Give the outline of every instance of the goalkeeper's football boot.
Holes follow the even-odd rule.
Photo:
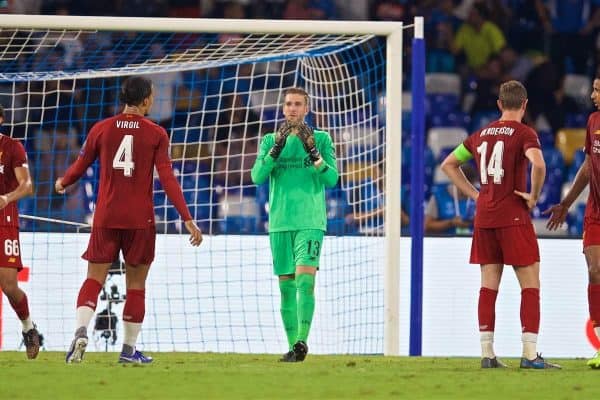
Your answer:
[[[561,369],[561,366],[557,364],[548,362],[542,357],[540,353],[538,353],[536,358],[532,360],[528,360],[527,358],[521,358],[520,368],[525,369]]]
[[[308,352],[308,348],[307,344],[303,341],[299,341],[294,344],[293,349],[294,354],[295,352],[296,362],[300,362],[304,361],[306,357]]]
[[[38,355],[41,343],[40,336],[34,324],[34,327],[26,332],[22,332],[24,345],[25,345],[27,357],[29,359],[35,359]]]
[[[481,359],[481,368],[507,368],[507,365],[505,364],[496,357],[493,358],[485,357]]]
[[[137,350],[134,350],[133,355],[123,351],[120,354],[119,359],[119,363],[128,363],[145,364],[149,364],[153,362],[153,358],[149,356],[146,356],[141,352]]]
[[[284,354],[279,360],[281,362],[297,362],[295,351],[291,350],[290,351]]]
[[[66,355],[66,363],[78,363],[82,362],[88,342],[88,338],[86,334],[78,331],[74,338]]]
[[[595,369],[600,369],[600,351],[598,351],[594,356],[594,357],[587,361],[587,364],[590,368]]]

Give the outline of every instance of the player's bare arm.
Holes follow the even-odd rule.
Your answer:
[[[529,148],[525,153],[525,155],[532,164],[531,179],[531,189],[529,193],[519,191],[515,190],[514,193],[521,197],[525,200],[529,210],[533,209],[537,203],[542,189],[545,178],[546,168],[542,152],[539,148]]]
[[[552,206],[541,213],[544,215],[550,214],[550,217],[546,225],[549,230],[556,230],[565,222],[567,217],[569,208],[578,197],[588,184],[590,176],[589,156],[586,155],[585,159],[578,171],[572,185],[567,194],[561,202]]]
[[[199,246],[201,243],[203,239],[201,230],[199,228],[193,220],[188,220],[183,223],[190,234],[190,238],[189,240],[191,245],[194,246]]]
[[[449,177],[453,184],[457,186],[458,189],[466,195],[474,200],[477,200],[479,193],[477,190],[466,177],[460,168],[460,166],[462,163],[456,156],[453,152],[447,156],[445,160],[442,162],[441,167],[444,173]]]
[[[10,203],[18,200],[29,195],[33,194],[33,185],[29,170],[27,166],[17,167],[14,170],[16,178],[18,182],[17,188],[11,192],[0,196],[0,209],[4,208]]]

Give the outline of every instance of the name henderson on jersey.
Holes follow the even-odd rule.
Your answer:
[[[489,127],[491,128],[486,128],[481,131],[480,136],[500,135],[504,135],[511,136],[514,134],[515,130],[514,128],[508,127]]]

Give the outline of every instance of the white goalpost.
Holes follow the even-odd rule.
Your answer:
[[[64,350],[72,335],[76,292],[86,270],[80,257],[88,237],[61,220],[86,225],[94,211],[98,164],[91,168],[78,186],[63,198],[52,193],[53,182],[76,156],[90,127],[97,121],[119,112],[118,91],[122,80],[130,75],[147,74],[155,85],[155,106],[148,117],[165,127],[171,138],[171,153],[176,173],[192,212],[207,237],[199,250],[189,247],[181,233],[181,221],[156,180],[154,195],[158,234],[155,261],[151,269],[147,292],[147,312],[141,339],[142,347],[154,351],[282,352],[285,347],[284,331],[279,321],[279,293],[272,272],[268,239],[268,187],[252,185],[248,175],[261,137],[281,121],[282,94],[289,87],[302,86],[310,93],[310,123],[332,134],[337,153],[340,183],[327,193],[328,230],[317,279],[315,319],[310,338],[311,352],[400,355],[399,267],[403,23],[394,22],[294,21],[0,15],[0,102],[6,109],[4,133],[24,141],[37,190],[35,197],[20,203],[22,218],[22,255],[30,273],[27,285],[33,315],[51,350]],[[113,334],[119,336],[123,278],[117,270],[107,282],[105,299],[98,306],[96,350],[112,349]],[[0,348],[11,349],[19,345],[17,322],[0,312]],[[103,307],[109,325],[99,324]]]

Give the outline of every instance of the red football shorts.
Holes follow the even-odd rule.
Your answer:
[[[23,268],[22,263],[19,236],[19,229],[15,227],[0,227],[0,267],[9,268],[16,268],[18,272]]]
[[[82,258],[93,263],[111,263],[118,259],[119,250],[121,250],[126,263],[130,265],[137,265],[141,264],[148,265],[154,260],[155,248],[155,240],[156,234],[155,227],[151,227],[144,229],[123,229],[101,228],[92,228],[91,234],[87,250],[83,253]]]
[[[503,264],[517,266],[527,266],[540,261],[539,250],[536,235],[532,224],[526,224],[497,228],[474,228],[473,237],[471,250],[470,263],[477,264]]]
[[[583,249],[585,250],[587,247],[592,246],[600,245],[600,224],[587,221],[588,220],[584,219],[583,234]]]

